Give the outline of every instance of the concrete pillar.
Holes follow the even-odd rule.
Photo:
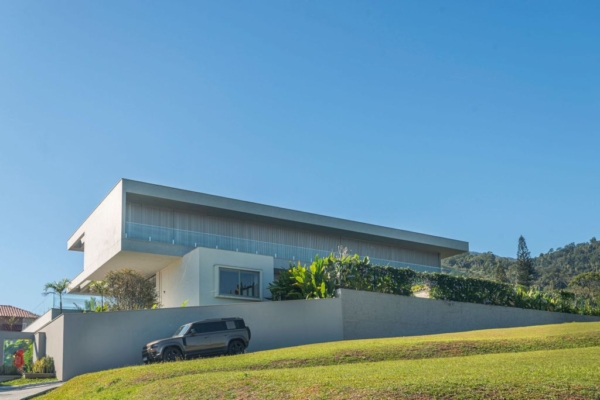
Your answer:
[[[38,332],[34,334],[34,351],[33,358],[34,362],[40,359],[46,355],[46,336],[45,332]]]

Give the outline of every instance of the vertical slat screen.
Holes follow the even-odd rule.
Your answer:
[[[269,243],[281,244],[301,248],[316,249],[325,253],[337,252],[339,246],[347,247],[349,253],[381,259],[436,267],[440,266],[439,254],[361,241],[349,238],[306,231],[297,230],[247,221],[224,218],[134,203],[127,203],[126,222],[156,227],[154,240],[170,241],[180,237],[190,237],[197,232]],[[174,229],[176,233],[169,233]]]

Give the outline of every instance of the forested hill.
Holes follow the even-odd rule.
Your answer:
[[[547,290],[560,289],[565,288],[574,276],[586,272],[600,272],[600,242],[593,238],[589,242],[577,244],[572,243],[560,248],[554,249],[533,258],[536,272],[535,285]],[[466,272],[468,276],[491,279],[495,277],[495,268],[498,262],[504,263],[508,278],[511,282],[515,283],[515,271],[514,266],[517,259],[497,256],[490,252],[486,253],[467,253],[442,260],[442,266],[451,268]]]

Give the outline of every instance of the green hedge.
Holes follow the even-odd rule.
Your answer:
[[[333,297],[336,288],[343,288],[401,295],[412,295],[411,286],[421,287],[425,285],[430,289],[429,296],[435,299],[512,307],[600,316],[600,308],[597,303],[589,299],[578,298],[572,293],[563,291],[550,293],[534,289],[486,280],[438,273],[421,273],[411,269],[371,265],[368,257],[361,259],[358,255],[337,257],[332,254],[319,259],[318,255],[310,266],[304,267],[299,264],[281,273],[278,279],[269,286],[273,300],[307,299]]]

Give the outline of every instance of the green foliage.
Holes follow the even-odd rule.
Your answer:
[[[435,273],[423,273],[422,278],[430,288],[430,298],[454,301],[498,305],[507,305],[513,297],[514,292],[514,288],[510,285],[502,283],[479,279]]]
[[[305,267],[300,264],[291,267],[287,270],[281,273],[278,280],[268,286],[275,300],[312,299],[329,298],[334,297],[335,291],[333,272],[335,267],[331,257],[325,258],[320,258],[316,256],[314,261],[309,267]]]
[[[518,244],[517,258],[516,267],[516,284],[528,287],[531,285],[535,272],[533,260],[527,247],[525,239],[523,236],[520,236]]]
[[[3,344],[3,352],[4,356],[0,368],[5,374],[16,374],[17,371],[13,364],[13,354],[19,350],[24,350],[24,364],[23,369],[26,373],[31,370],[33,359],[33,341],[26,339],[18,339],[14,340],[5,340]]]
[[[110,309],[115,311],[149,309],[153,307],[157,302],[158,297],[156,291],[155,285],[137,272],[129,269],[124,269],[116,271],[108,271],[105,281],[106,285],[106,294],[110,299]]]
[[[57,378],[25,378],[23,375],[22,377],[14,379],[7,381],[0,381],[0,388],[5,387],[11,387],[37,384],[57,382]],[[25,372],[28,373],[29,371]]]
[[[73,303],[76,308],[77,309],[84,312],[84,313],[89,312],[104,312],[108,311],[108,303],[101,302],[100,305],[95,297],[92,297],[88,300],[84,300],[84,307],[82,308],[78,305],[75,303]]]
[[[494,270],[494,279],[495,281],[500,283],[504,283],[508,282],[508,278],[506,273],[506,269],[502,261],[501,260],[497,260],[495,269]]]
[[[46,283],[44,287],[44,291],[43,295],[46,295],[54,293],[59,295],[60,303],[60,311],[62,314],[62,296],[67,289],[70,282],[70,280],[66,278],[61,279],[63,280],[52,282]]]
[[[587,299],[600,303],[600,272],[586,272],[588,273],[583,273],[576,276],[569,282],[569,287],[577,294]]]
[[[268,287],[274,300],[313,299],[334,297],[336,288],[348,288],[358,290],[365,290],[391,294],[410,295],[413,282],[417,274],[414,270],[382,266],[371,266],[368,258],[361,259],[358,255],[351,256],[331,254],[321,259],[317,255],[311,265],[307,267],[301,265],[291,266],[287,271],[282,271],[278,279]]]
[[[55,370],[54,361],[52,357],[42,357],[42,358],[36,361],[33,365],[33,373],[55,373]]]
[[[108,290],[106,282],[97,280],[90,283],[89,288],[90,292],[100,295],[100,307],[95,307],[96,312],[102,312],[108,310],[108,304],[105,304],[105,297]]]
[[[547,253],[543,253],[533,259],[536,278],[532,285],[544,291],[555,291],[570,288],[569,283],[574,277],[580,274],[590,272],[600,272],[600,242],[593,238],[589,242],[577,244],[573,243],[557,249],[550,249]],[[496,280],[494,271],[498,261],[502,262],[506,269],[508,281],[516,284],[516,260],[512,258],[501,257],[488,252],[486,253],[466,253],[451,257],[442,260],[442,267],[465,273],[470,277]]]
[[[311,299],[333,297],[337,288],[344,288],[400,295],[409,295],[427,287],[431,298],[453,301],[572,313],[600,316],[600,308],[592,299],[579,297],[565,291],[544,292],[534,288],[477,278],[436,273],[421,273],[410,269],[371,265],[368,258],[361,259],[358,255],[337,257],[332,254],[324,258],[317,257],[308,268],[299,264],[281,273],[277,281],[269,286],[274,300]]]

